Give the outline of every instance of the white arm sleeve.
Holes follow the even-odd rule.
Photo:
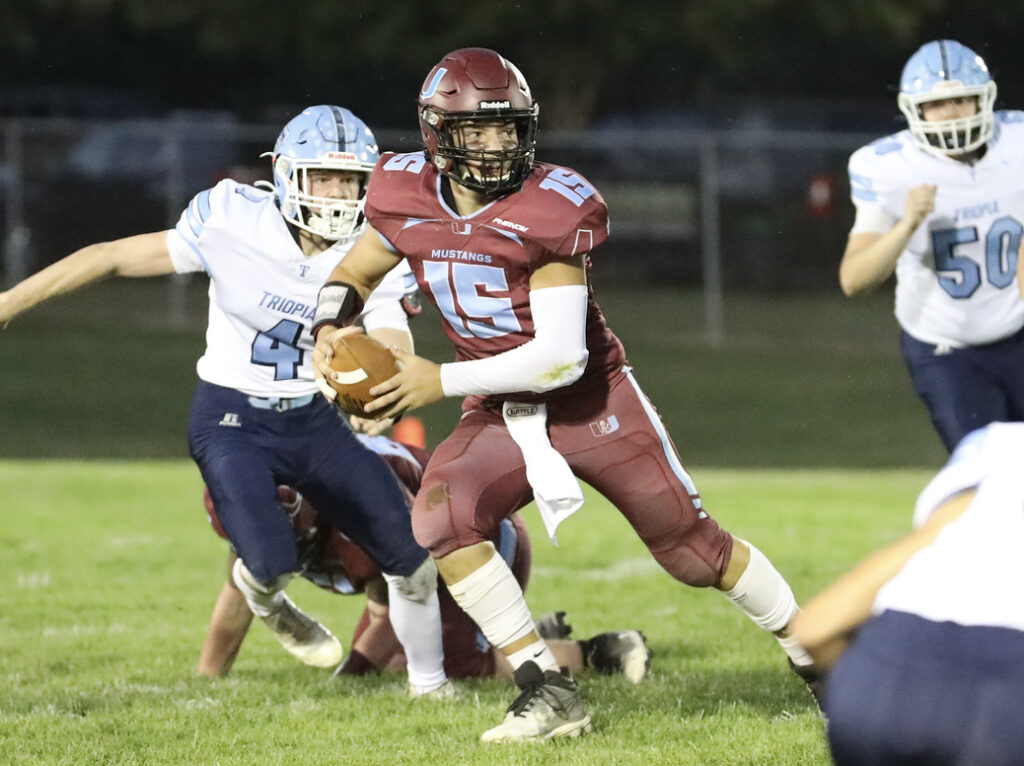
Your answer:
[[[534,323],[534,338],[521,346],[485,359],[441,364],[441,382],[445,396],[484,395],[522,391],[543,392],[569,385],[579,379],[585,369],[589,354],[586,344],[587,289],[585,285],[568,285],[531,290],[530,307]]]

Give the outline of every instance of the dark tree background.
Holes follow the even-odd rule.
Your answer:
[[[412,101],[425,73],[447,50],[469,44],[494,47],[522,67],[542,105],[545,125],[571,128],[592,125],[613,115],[714,109],[737,101],[890,102],[903,62],[923,41],[950,36],[978,49],[992,68],[1000,87],[1000,106],[1024,107],[1024,96],[1016,74],[1024,60],[1019,39],[1024,0],[984,3],[943,0],[655,0],[519,0],[457,1],[282,0],[13,0],[0,5],[0,69],[7,114],[17,110],[16,99],[41,86],[74,90],[94,99],[97,113],[116,108],[112,93],[141,111],[157,113],[175,108],[229,108],[244,117],[278,119],[300,105],[326,101],[350,106],[374,126],[403,128],[413,123]]]

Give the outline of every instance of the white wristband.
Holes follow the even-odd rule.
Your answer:
[[[534,324],[534,338],[521,346],[483,359],[441,364],[441,385],[446,396],[482,395],[528,391],[539,393],[569,385],[579,379],[585,369],[589,353],[586,347],[586,322],[588,303],[588,293],[586,285],[568,285],[531,290],[530,308]]]

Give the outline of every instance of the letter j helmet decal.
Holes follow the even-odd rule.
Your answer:
[[[424,90],[420,94],[420,98],[425,99],[431,98],[435,93],[441,81],[447,72],[447,68],[440,68],[435,74]]]

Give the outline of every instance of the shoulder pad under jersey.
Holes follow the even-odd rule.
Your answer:
[[[491,223],[497,226],[512,227],[523,236],[536,242],[548,251],[566,257],[586,253],[604,242],[608,235],[609,223],[607,206],[599,192],[584,176],[569,168],[537,162],[520,191],[508,196],[508,206],[501,203],[494,206],[495,215]]]

